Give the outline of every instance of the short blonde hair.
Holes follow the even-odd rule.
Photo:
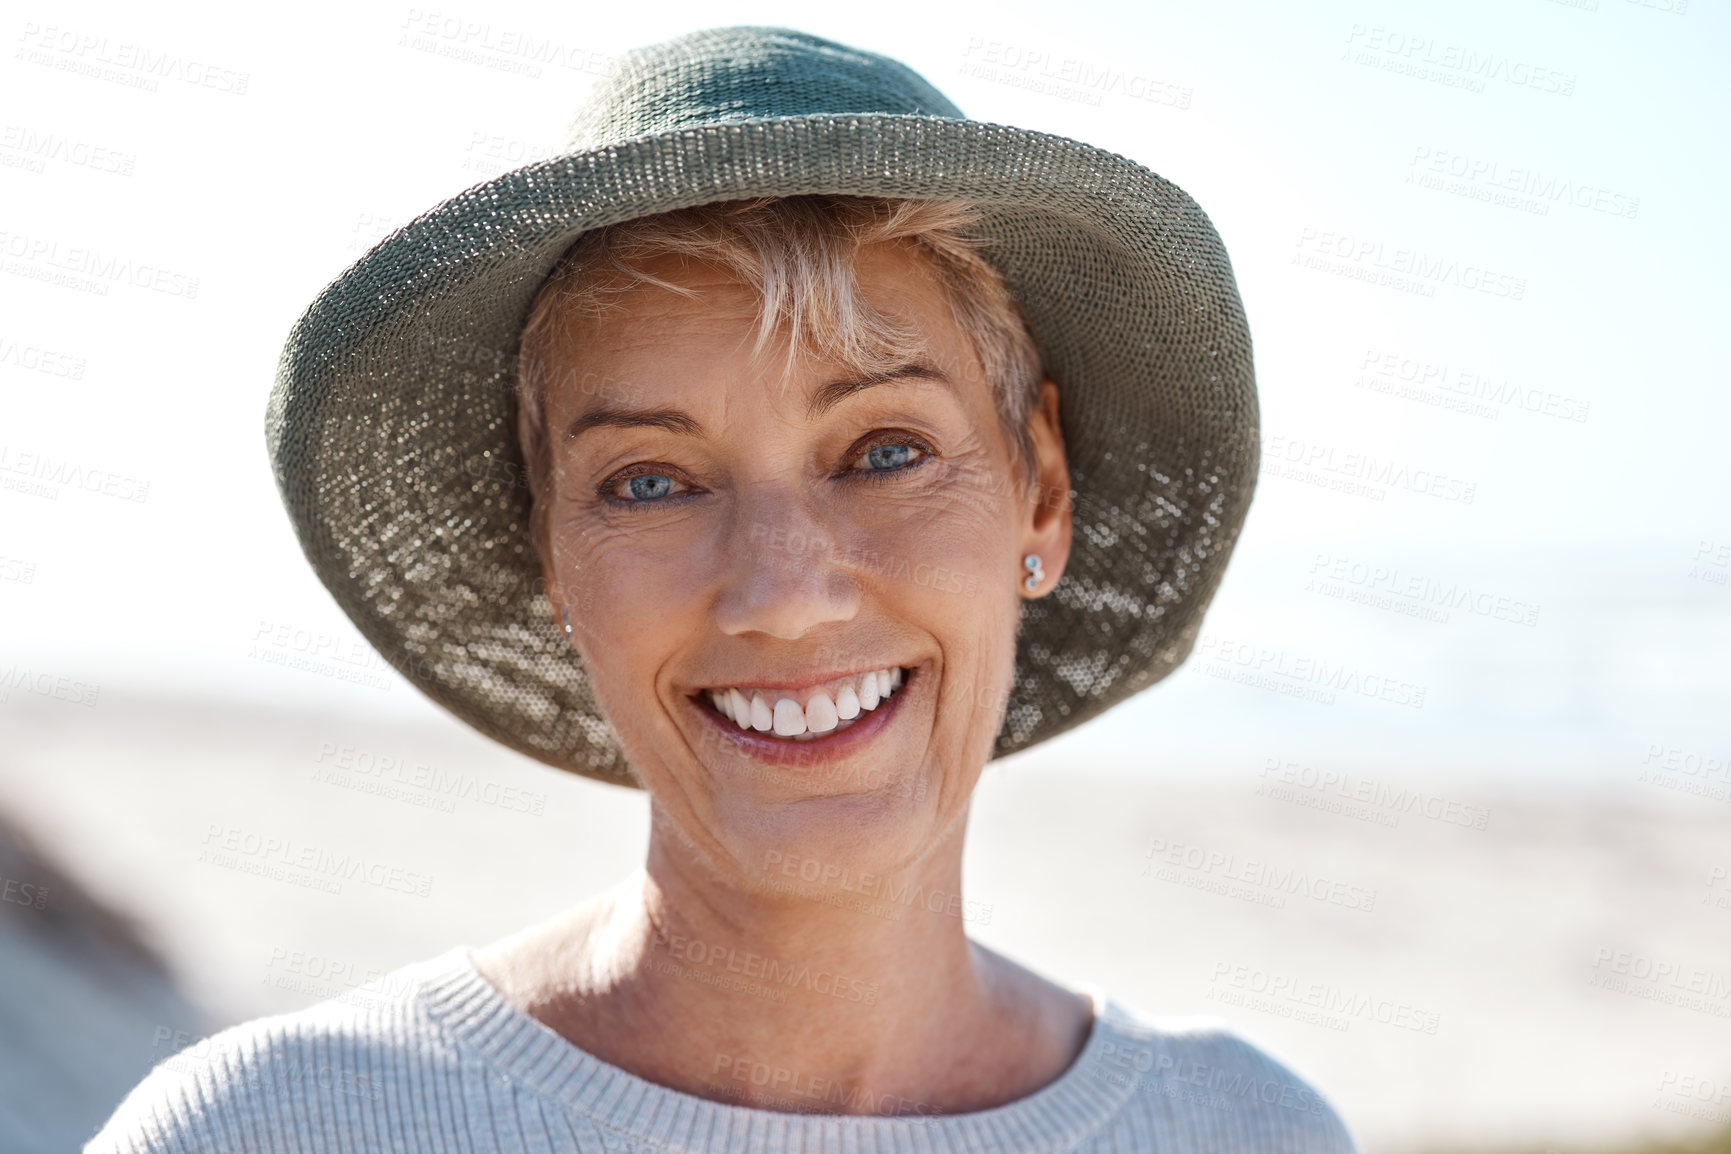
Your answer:
[[[533,498],[539,503],[547,494],[551,449],[546,432],[545,397],[555,363],[569,374],[580,368],[581,350],[570,347],[568,319],[574,310],[598,313],[618,306],[622,294],[646,284],[689,293],[647,273],[644,266],[657,258],[676,256],[719,265],[757,292],[761,302],[754,353],[761,356],[778,336],[785,341],[788,366],[807,353],[826,356],[863,375],[883,372],[914,359],[922,350],[916,335],[869,305],[860,294],[854,268],[860,247],[887,242],[905,244],[937,279],[959,327],[971,341],[1026,484],[1036,480],[1027,422],[1039,402],[1042,365],[1028,325],[999,272],[981,256],[982,243],[971,232],[979,213],[962,202],[813,195],[720,202],[641,218],[588,232],[567,250],[533,302],[520,344],[517,386],[518,430]]]

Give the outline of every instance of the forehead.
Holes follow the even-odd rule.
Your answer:
[[[566,338],[548,352],[569,361],[565,369],[604,371],[626,381],[633,370],[641,375],[660,363],[701,358],[704,367],[737,371],[782,365],[787,346],[786,328],[774,329],[759,358],[753,355],[767,304],[757,289],[719,263],[665,254],[635,263],[638,270],[662,284],[640,283],[612,294],[605,308],[573,310],[561,326]],[[853,265],[854,278],[864,303],[914,335],[910,356],[917,354],[963,376],[978,376],[973,345],[959,329],[950,299],[925,258],[907,245],[893,242],[862,246]],[[813,370],[856,369],[838,349],[814,359]],[[553,380],[570,379],[570,372],[553,374]],[[796,299],[786,304],[810,305]]]

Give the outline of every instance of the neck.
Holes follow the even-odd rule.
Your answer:
[[[1091,1016],[1082,1001],[969,941],[964,931],[959,836],[894,878],[832,870],[825,886],[791,879],[769,891],[727,883],[675,840],[652,835],[647,868],[598,899],[555,921],[475,955],[481,970],[511,999],[580,1048],[653,1082],[702,1097],[774,1110],[827,1113],[951,1113],[989,1108],[1031,1093],[1066,1069],[1085,1041]]]

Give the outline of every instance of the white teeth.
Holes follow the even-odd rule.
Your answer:
[[[861,705],[858,697],[851,683],[845,683],[837,694],[835,705],[837,715],[840,720],[850,720],[858,716],[861,712]]]
[[[791,737],[806,732],[807,726],[805,714],[796,701],[783,697],[775,704],[773,719],[774,731],[778,736]]]
[[[839,721],[839,712],[826,693],[819,691],[808,700],[804,712],[804,722],[812,733],[825,733],[835,729]]]
[[[749,699],[745,690],[735,687],[705,691],[717,712],[733,721],[741,728],[774,733],[779,736],[809,740],[811,736],[831,733],[873,710],[903,684],[904,676],[899,666],[867,672],[843,681],[833,696],[825,689],[812,692],[802,707],[798,701],[776,690],[752,691]]]

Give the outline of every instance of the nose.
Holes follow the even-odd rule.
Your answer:
[[[840,531],[792,496],[761,496],[742,507],[723,547],[723,585],[714,610],[718,628],[728,635],[758,633],[793,641],[824,625],[850,620],[858,611],[862,586],[845,562],[847,551]]]

